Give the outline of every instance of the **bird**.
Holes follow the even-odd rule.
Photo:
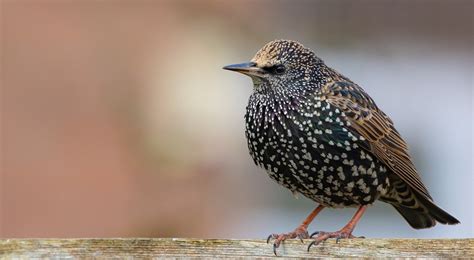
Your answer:
[[[342,239],[355,237],[352,233],[356,225],[368,207],[376,201],[381,201],[392,205],[414,229],[432,228],[437,222],[443,224],[459,224],[457,219],[436,205],[418,173],[409,152],[407,144],[396,129],[392,120],[379,108],[371,97],[360,86],[330,67],[310,49],[295,41],[289,40],[274,40],[263,46],[249,62],[225,66],[223,69],[241,73],[250,77],[253,83],[253,91],[249,98],[245,116],[245,134],[250,155],[256,165],[264,169],[269,177],[295,194],[301,194],[319,204],[296,229],[288,233],[272,234],[267,238],[267,243],[273,240],[273,251],[277,256],[277,249],[286,239],[313,239],[307,249],[331,238]],[[338,231],[332,232],[318,231],[309,236],[308,226],[324,208],[345,208],[347,207],[358,208],[350,221]]]

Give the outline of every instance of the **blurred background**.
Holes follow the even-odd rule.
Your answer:
[[[317,204],[302,197],[298,199],[269,179],[264,171],[254,166],[246,147],[243,117],[248,98],[252,90],[250,78],[220,69],[225,65],[249,60],[259,48],[271,40],[283,38],[297,40],[314,50],[327,63],[361,85],[393,120],[408,143],[423,180],[437,203],[460,220],[461,225],[436,227],[428,230],[413,230],[392,207],[379,202],[367,212],[353,234],[373,237],[474,237],[473,109],[474,29],[473,21],[474,1],[222,1],[11,1],[1,0],[1,160],[0,189],[0,237],[162,237],[265,238],[269,233],[292,231]],[[329,210],[322,211],[309,230],[338,230],[350,219],[355,209]]]

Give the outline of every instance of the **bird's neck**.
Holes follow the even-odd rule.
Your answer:
[[[340,73],[321,63],[317,70],[313,70],[309,73],[304,75],[300,78],[294,80],[299,81],[290,85],[278,84],[270,84],[270,82],[256,78],[253,79],[254,87],[254,93],[250,96],[247,110],[246,117],[255,119],[251,124],[261,124],[265,125],[276,118],[284,120],[294,116],[306,109],[300,109],[305,107],[319,99],[321,88],[328,83],[346,79]]]
[[[318,89],[293,91],[286,89],[273,89],[266,92],[258,92],[256,91],[250,96],[246,113],[247,129],[252,130],[266,132],[267,129],[275,125],[272,125],[277,122],[281,125],[285,125],[288,120],[291,120],[301,112],[303,107],[305,107],[309,104],[309,100],[315,101],[314,100],[318,99]]]

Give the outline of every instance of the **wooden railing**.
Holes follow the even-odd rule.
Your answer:
[[[192,239],[178,238],[114,238],[112,239],[6,239],[0,240],[0,258],[38,258],[42,257],[55,258],[61,258],[82,257],[86,258],[99,257],[206,257],[210,258],[223,257],[274,257],[272,247],[263,240]],[[410,257],[447,258],[457,257],[474,258],[474,239],[346,239],[337,243],[333,240],[329,240],[319,245],[315,246],[308,252],[306,247],[312,240],[305,240],[303,244],[298,240],[285,241],[278,250],[279,256],[286,257],[401,257]]]

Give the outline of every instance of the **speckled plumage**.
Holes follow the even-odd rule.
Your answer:
[[[256,164],[266,170],[271,178],[295,193],[300,193],[326,207],[354,207],[371,204],[378,199],[392,204],[414,228],[424,228],[434,226],[436,221],[446,224],[455,224],[457,220],[436,206],[418,175],[409,155],[407,146],[394,127],[392,121],[377,107],[375,103],[362,88],[329,67],[309,49],[294,41],[276,40],[265,45],[248,64],[225,68],[249,75],[254,82],[254,91],[250,97],[245,116],[246,135],[251,156]]]

